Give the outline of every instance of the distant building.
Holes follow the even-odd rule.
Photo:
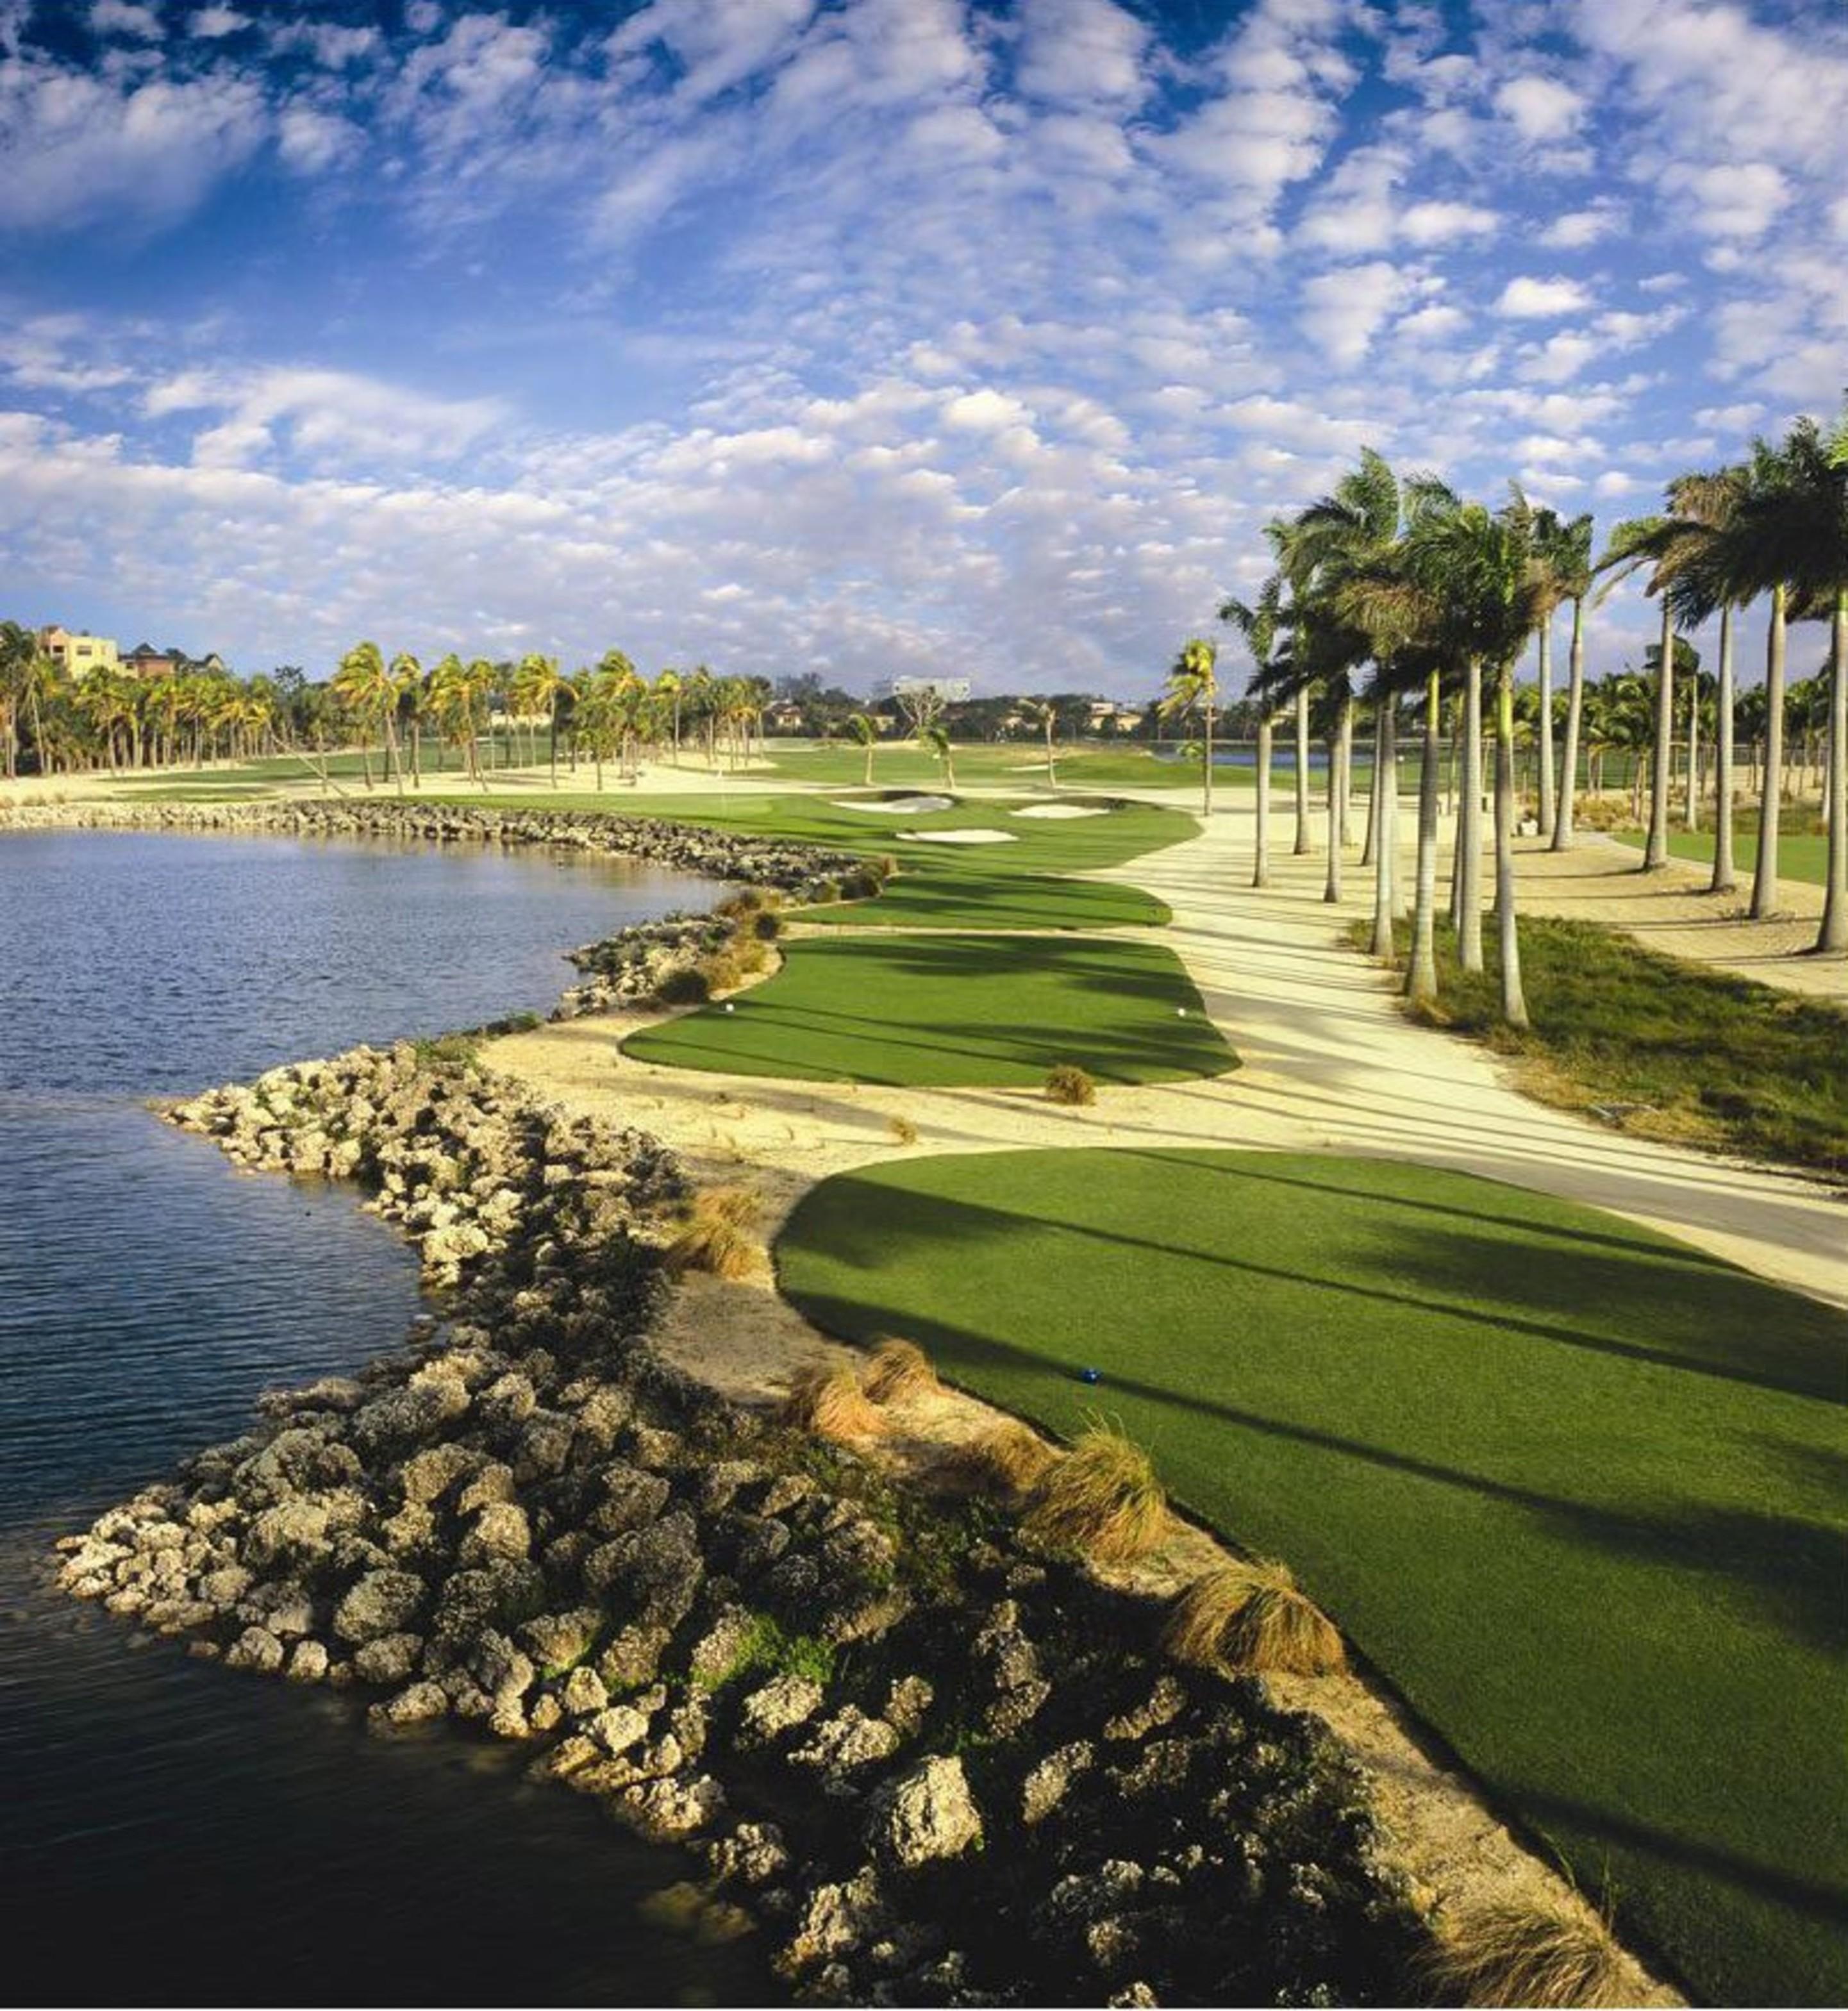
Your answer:
[[[173,653],[157,650],[144,641],[123,657],[123,666],[129,673],[140,678],[158,678],[173,674],[179,667],[178,660]]]
[[[80,678],[99,669],[116,670],[119,663],[117,643],[112,639],[69,632],[61,625],[53,624],[39,631],[37,639],[40,648],[73,678]]]

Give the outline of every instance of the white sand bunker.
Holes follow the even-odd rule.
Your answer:
[[[954,807],[953,799],[948,797],[920,795],[872,801],[836,799],[830,806],[871,814],[919,815],[938,812]]]
[[[1073,804],[1046,804],[1030,806],[1014,810],[1009,814],[1020,818],[1059,820],[1093,817],[1109,813],[1099,806]]]
[[[1016,842],[1016,834],[988,828],[965,828],[928,832],[913,831],[900,832],[896,835],[905,839],[946,844],[978,845]]]

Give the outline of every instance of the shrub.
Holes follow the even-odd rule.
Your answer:
[[[703,970],[693,965],[677,965],[664,973],[654,988],[655,1001],[664,1005],[698,1005],[708,1002],[711,989]]]
[[[1023,1494],[1033,1488],[1062,1456],[1024,1422],[1008,1418],[986,1429],[957,1447],[947,1456],[940,1469],[946,1476],[980,1491]]]
[[[751,924],[752,933],[760,941],[774,942],[782,933],[782,919],[776,913],[767,908],[757,913]]]
[[[875,897],[882,891],[883,880],[877,870],[871,865],[866,865],[849,870],[841,876],[839,884],[839,897],[845,902]]]
[[[1557,1900],[1505,1902],[1478,1908],[1452,1920],[1420,1966],[1425,1982],[1447,1999],[1469,2006],[1613,2006],[1636,2002],[1635,1980],[1606,1920],[1584,1907]]]
[[[760,1248],[753,1233],[761,1216],[757,1197],[742,1188],[713,1188],[696,1195],[689,1205],[686,1223],[666,1250],[664,1262],[675,1273],[698,1269],[733,1281],[749,1275],[757,1268]]]
[[[1162,1542],[1168,1526],[1165,1493],[1147,1455],[1118,1429],[1099,1423],[1081,1434],[1070,1454],[1049,1468],[1033,1489],[1022,1525],[1026,1534],[1050,1547],[1078,1551],[1101,1563],[1129,1563],[1148,1554]]]
[[[865,1395],[850,1364],[842,1361],[834,1365],[817,1364],[797,1372],[781,1408],[783,1422],[825,1440],[841,1441],[883,1436],[891,1429],[885,1414]]]
[[[761,970],[766,959],[765,946],[754,937],[735,938],[703,958],[696,968],[705,980],[709,995],[736,988],[745,979]]]
[[[1339,1632],[1319,1609],[1301,1592],[1287,1568],[1277,1562],[1256,1559],[1204,1574],[1179,1595],[1164,1627],[1161,1646],[1173,1659],[1193,1666],[1228,1671],[1320,1675],[1343,1667],[1345,1657]]]
[[[770,904],[770,898],[764,890],[752,886],[745,886],[737,889],[717,904],[711,912],[714,916],[728,920],[740,920],[758,913]]]
[[[1047,1073],[1044,1093],[1049,1100],[1058,1104],[1074,1106],[1092,1105],[1095,1100],[1095,1087],[1093,1079],[1084,1069],[1072,1063],[1056,1063]]]
[[[934,1390],[941,1387],[936,1372],[923,1350],[907,1340],[890,1337],[881,1339],[874,1350],[861,1379],[865,1393],[878,1404],[889,1404]]]
[[[462,1074],[475,1068],[479,1059],[479,1038],[473,1034],[453,1033],[416,1041],[413,1045],[418,1066],[429,1071],[447,1074]]]

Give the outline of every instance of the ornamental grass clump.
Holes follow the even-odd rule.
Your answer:
[[[1021,1527],[1027,1535],[1049,1547],[1078,1552],[1099,1563],[1127,1564],[1145,1555],[1159,1545],[1169,1530],[1166,1495],[1147,1454],[1116,1429],[1098,1423],[1084,1432],[1067,1455],[1048,1469],[1032,1490]]]
[[[1095,1102],[1095,1084],[1088,1071],[1074,1064],[1057,1063],[1046,1074],[1044,1093],[1049,1101],[1069,1106],[1091,1105]]]
[[[1337,1628],[1298,1586],[1286,1566],[1269,1560],[1253,1560],[1211,1571],[1195,1580],[1177,1599],[1163,1630],[1162,1648],[1173,1659],[1191,1666],[1225,1671],[1323,1675],[1344,1666],[1344,1650]]]
[[[758,1267],[761,1248],[754,1233],[760,1219],[760,1206],[755,1195],[742,1188],[712,1188],[696,1195],[689,1205],[686,1223],[664,1252],[664,1262],[671,1272],[702,1271],[734,1281],[750,1275]]]
[[[941,1470],[947,1478],[978,1491],[1017,1495],[1028,1493],[1059,1461],[1062,1455],[1024,1423],[1009,1418],[992,1426],[956,1447],[944,1460]]]
[[[860,1379],[867,1397],[878,1404],[888,1404],[937,1390],[941,1386],[936,1372],[924,1351],[913,1343],[899,1337],[883,1337],[874,1350]]]
[[[783,1423],[830,1441],[848,1441],[883,1436],[892,1429],[884,1413],[864,1393],[851,1365],[844,1361],[831,1365],[817,1364],[797,1372],[780,1411]]]
[[[1636,2002],[1636,1981],[1605,1919],[1586,1909],[1554,1899],[1506,1902],[1479,1907],[1454,1920],[1419,1966],[1422,1982],[1444,2000],[1468,2006],[1615,2006]]]
[[[665,971],[654,985],[653,998],[661,1005],[695,1005],[707,1002],[711,990],[704,970],[693,965],[681,963]]]

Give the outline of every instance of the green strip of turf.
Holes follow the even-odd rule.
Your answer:
[[[1800,833],[1780,836],[1778,860],[1779,877],[1825,884],[1827,842],[1823,835]],[[1711,866],[1715,842],[1712,832],[1673,831],[1668,836],[1668,849],[1673,856]],[[1745,882],[1757,863],[1757,839],[1754,834],[1742,833],[1735,835],[1734,856],[1736,874]],[[1620,842],[1640,851],[1644,847],[1645,835],[1639,831],[1614,833]]]
[[[725,1008],[712,1005],[629,1035],[623,1050],[639,1060],[685,1068],[794,1078],[895,1085],[1038,1087],[1056,1062],[1077,1063],[1106,1084],[1164,1081],[1220,1074],[1237,1065],[1178,960],[1167,949],[1134,939],[937,934],[791,941],[781,972]]]
[[[1287,1558],[1355,1640],[1497,1795],[1711,2002],[1838,2003],[1848,1998],[1848,1791],[1844,1526],[1848,1524],[1848,1437],[1843,1411],[1848,1318],[1611,1217],[1498,1184],[1394,1162],[1202,1151],[1088,1151],[936,1157],[825,1181],[796,1208],[777,1248],[784,1290],[810,1318],[849,1338],[909,1334],[956,1380],[1064,1433],[1101,1408],[1150,1449],[1177,1497],[1244,1545]]]

